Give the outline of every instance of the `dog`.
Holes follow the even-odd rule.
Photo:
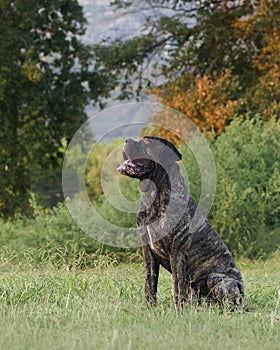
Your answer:
[[[184,180],[180,173],[177,161],[181,160],[182,155],[172,143],[162,138],[151,136],[146,136],[138,141],[131,139],[126,140],[123,149],[123,155],[124,161],[117,170],[123,175],[140,180],[140,189],[142,196],[140,207],[137,214],[137,228],[141,238],[144,264],[146,274],[145,291],[145,298],[149,305],[156,303],[159,272],[160,264],[172,274],[175,304],[177,309],[182,309],[183,305],[195,296],[200,300],[204,297],[209,301],[214,300],[234,308],[242,305],[244,297],[244,286],[241,274],[236,265],[228,248],[196,205],[190,195]]]

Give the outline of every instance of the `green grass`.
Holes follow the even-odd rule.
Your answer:
[[[21,349],[185,349],[279,349],[280,318],[279,313],[280,266],[279,255],[265,262],[238,262],[244,276],[246,288],[246,303],[251,311],[247,313],[237,312],[231,313],[216,307],[209,307],[189,305],[181,316],[175,313],[172,297],[172,283],[170,275],[162,270],[159,285],[159,303],[152,310],[148,310],[144,304],[143,291],[144,274],[141,264],[123,264],[116,266],[101,267],[86,271],[71,272],[61,269],[22,270],[14,265],[10,270],[6,264],[0,276],[0,348],[4,350]]]

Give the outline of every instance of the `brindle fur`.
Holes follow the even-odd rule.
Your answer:
[[[159,271],[160,264],[172,274],[175,304],[179,310],[185,302],[193,296],[204,297],[215,300],[221,303],[226,303],[233,307],[243,304],[244,288],[241,275],[235,264],[232,256],[225,244],[210,224],[199,210],[190,196],[184,180],[180,174],[178,165],[176,161],[181,159],[181,155],[174,145],[163,139],[155,137],[145,137],[139,141],[127,140],[124,146],[123,154],[125,161],[118,170],[123,174],[140,180],[140,189],[142,193],[142,200],[137,216],[137,226],[142,241],[144,265],[146,272],[145,294],[148,304],[154,304],[156,300]]]

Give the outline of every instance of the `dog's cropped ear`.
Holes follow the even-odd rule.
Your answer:
[[[150,136],[146,136],[142,139],[145,139],[149,142],[154,143],[153,148],[156,153],[154,158],[158,159],[158,162],[164,166],[169,166],[173,163],[182,159],[182,155],[172,143],[164,139],[158,137]]]
[[[177,149],[173,145],[174,149],[169,147],[165,146],[163,151],[160,156],[160,164],[167,166],[169,166],[176,162],[182,159],[182,156]]]

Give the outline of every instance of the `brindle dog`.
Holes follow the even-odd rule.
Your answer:
[[[178,309],[192,296],[205,297],[209,300],[213,299],[221,303],[225,303],[233,307],[243,304],[244,287],[241,275],[235,264],[232,256],[225,244],[195,204],[190,195],[184,180],[180,174],[179,167],[177,163],[182,157],[174,145],[166,140],[156,137],[146,136],[138,141],[130,139],[126,140],[123,150],[124,161],[117,170],[122,174],[140,180],[140,189],[142,193],[142,200],[137,216],[137,226],[142,241],[144,264],[146,272],[145,295],[149,304],[155,304],[160,264],[172,274],[175,303]]]

